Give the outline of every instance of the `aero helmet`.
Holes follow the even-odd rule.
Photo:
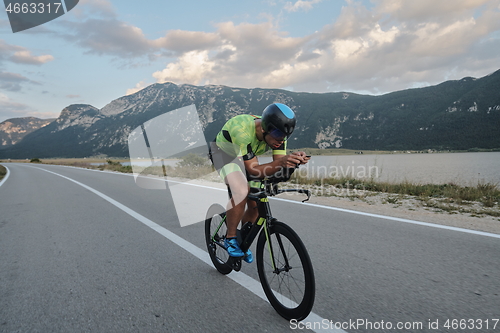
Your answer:
[[[295,113],[287,106],[283,104],[279,103],[273,103],[265,108],[263,112],[261,120],[262,120],[261,124],[265,134],[269,134],[275,138],[281,140],[288,138],[293,132],[295,127],[296,122]]]

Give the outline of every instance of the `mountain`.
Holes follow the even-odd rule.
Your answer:
[[[17,143],[23,139],[26,135],[47,125],[56,119],[42,119],[31,117],[26,117],[24,118],[13,118],[0,123],[0,146],[5,147],[13,145]]]
[[[110,156],[128,156],[127,138],[132,129],[159,115],[194,103],[200,115],[206,139],[213,139],[226,120],[238,114],[247,113],[259,115],[269,103],[280,102],[288,105],[296,112],[298,125],[289,143],[290,148],[306,147],[399,150],[445,149],[500,148],[500,70],[479,79],[468,77],[459,80],[447,81],[435,86],[400,91],[378,96],[362,95],[344,92],[334,93],[305,93],[274,89],[246,89],[211,85],[207,86],[177,85],[172,83],[154,84],[134,94],[118,98],[99,110],[91,105],[71,105],[64,109],[57,120],[25,136],[21,142],[0,150],[0,157],[20,158],[39,157],[82,157],[103,154]]]

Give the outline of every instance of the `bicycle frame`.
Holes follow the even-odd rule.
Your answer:
[[[265,295],[274,309],[285,319],[303,320],[308,316],[314,304],[315,292],[315,285],[314,272],[308,252],[300,238],[294,230],[286,224],[273,218],[268,197],[287,192],[307,193],[307,201],[311,194],[309,190],[295,189],[278,190],[277,181],[266,180],[258,186],[252,187],[246,199],[256,202],[249,204],[257,209],[257,217],[255,221],[246,222],[243,227],[237,230],[238,243],[245,254],[256,240],[255,254],[257,270]],[[205,221],[205,235],[207,248],[212,262],[219,273],[226,275],[233,271],[240,271],[244,257],[230,257],[226,247],[226,212],[223,206],[215,202],[208,210]]]
[[[270,240],[270,229],[273,223],[276,219],[272,217],[268,196],[274,196],[281,193],[292,192],[302,193],[307,195],[307,199],[303,200],[303,202],[309,200],[311,194],[309,190],[299,189],[289,189],[281,190],[277,188],[277,184],[263,184],[263,188],[252,188],[251,192],[248,194],[247,199],[257,202],[258,216],[251,227],[244,239],[241,240],[240,248],[244,253],[248,250],[263,227],[269,246],[269,250],[273,267],[276,273],[280,273],[276,269],[274,254]],[[226,220],[227,215],[224,215],[219,225],[212,236],[212,240],[222,247],[223,245],[221,242],[216,240],[214,236],[218,233],[223,224]],[[284,257],[286,265],[283,270],[291,269],[288,263],[288,258]],[[285,252],[280,238],[278,236],[278,243],[282,251]],[[239,229],[238,232],[238,238],[241,237]],[[240,258],[235,258],[239,260]]]

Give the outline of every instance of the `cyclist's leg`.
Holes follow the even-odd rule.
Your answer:
[[[249,222],[254,223],[256,220],[258,216],[257,204],[256,202],[251,200],[247,200],[247,208],[241,220],[243,224],[247,222]]]
[[[230,199],[227,206],[227,219],[226,217],[227,232],[226,236],[229,238],[236,237],[236,232],[238,225],[240,221],[244,215],[247,201],[247,197],[249,190],[248,184],[246,178],[242,172],[235,171],[230,173],[226,175],[225,179],[226,183],[229,187],[231,195]]]
[[[249,188],[245,174],[243,172],[245,168],[241,157],[229,155],[219,148],[215,142],[211,146],[211,154],[214,165],[222,178],[228,187],[230,200],[227,205],[226,223],[226,237],[224,243],[230,256],[237,257],[241,257],[245,255],[245,261],[249,262],[253,261],[250,250],[243,254],[240,248],[236,237],[238,225],[245,212],[245,210]]]
[[[245,170],[241,157],[237,156],[231,156],[218,147],[217,143],[213,142],[210,145],[210,154],[214,165],[220,176],[224,181],[228,187],[230,199],[226,207],[227,213],[226,223],[227,227],[227,237],[236,237],[236,233],[237,227],[245,211],[245,206],[249,190],[246,177],[242,170]],[[230,146],[226,143],[226,149],[237,151],[237,146],[234,147]]]
[[[255,223],[257,219],[258,215],[257,204],[256,202],[251,200],[247,200],[247,208],[241,220],[242,222],[242,226],[247,222]],[[246,253],[245,251],[245,256],[244,261],[248,263],[252,263],[253,261],[253,255],[251,250],[247,249]]]

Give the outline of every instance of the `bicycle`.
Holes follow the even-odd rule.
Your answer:
[[[315,298],[315,283],[313,267],[307,251],[302,241],[291,227],[272,216],[268,197],[287,192],[296,192],[306,194],[307,198],[303,202],[309,200],[311,195],[310,191],[302,189],[278,189],[277,183],[264,182],[259,188],[252,188],[247,197],[257,203],[258,217],[255,223],[248,222],[236,232],[240,246],[244,254],[259,234],[256,249],[256,255],[258,275],[265,294],[273,308],[283,317],[288,320],[295,319],[300,321],[306,318],[311,311]],[[240,271],[242,258],[230,257],[224,245],[226,230],[225,222],[226,216],[225,208],[219,204],[213,204],[208,210],[205,222],[205,235],[208,252],[215,267],[221,274],[228,274],[232,271]]]

